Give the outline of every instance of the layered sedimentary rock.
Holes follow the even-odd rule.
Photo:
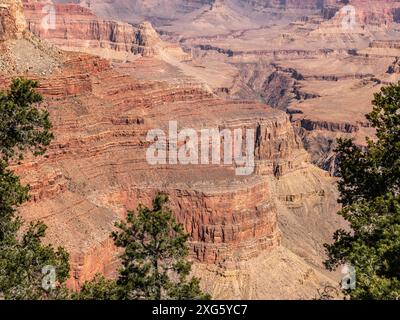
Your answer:
[[[24,10],[27,21],[28,29],[33,33],[40,37],[50,39],[54,44],[70,47],[88,47],[95,46],[113,49],[119,51],[133,51],[133,44],[135,43],[136,31],[130,24],[113,21],[109,21],[103,20],[97,17],[88,9],[75,4],[55,5],[44,2],[32,1],[24,2]]]
[[[135,55],[153,55],[163,53],[172,55],[179,60],[183,60],[190,59],[190,56],[184,53],[178,46],[161,41],[150,23],[146,22],[142,23],[135,27],[129,24],[116,21],[102,19],[94,15],[90,9],[72,3],[62,4],[56,4],[32,0],[25,0],[24,5],[24,12],[27,22],[27,27],[29,31],[42,38],[66,50],[83,51],[96,54],[110,59],[123,60],[130,60],[135,59]]]
[[[351,0],[347,1],[329,0],[322,1],[318,0],[294,0],[280,1],[258,0],[253,1],[243,0],[239,0],[239,2],[248,4],[260,8],[264,8],[277,9],[286,11],[291,10],[312,10],[315,12],[322,12],[324,17],[329,19],[344,8],[346,9],[342,11],[351,10],[351,6],[355,8],[355,14],[360,23],[367,24],[385,24],[394,22],[398,22],[399,16],[398,12],[400,8],[398,1],[392,0]]]
[[[146,163],[146,132],[153,128],[164,128],[173,109],[179,124],[196,128],[196,122],[217,127],[232,122],[232,126],[257,126],[250,115],[257,116],[262,132],[268,129],[270,141],[260,142],[259,159],[263,164],[264,174],[273,175],[273,168],[288,166],[282,155],[289,155],[300,147],[289,139],[293,134],[286,116],[273,111],[265,112],[261,106],[222,102],[200,89],[168,87],[165,83],[142,83],[109,69],[97,71],[99,63],[95,60],[82,60],[91,68],[85,67],[87,79],[91,86],[82,87],[79,82],[83,75],[81,66],[70,63],[73,69],[64,68],[62,77],[66,76],[75,83],[75,91],[67,91],[60,75],[41,80],[42,92],[46,95],[55,127],[56,140],[45,159],[19,167],[20,172],[32,172],[27,168],[35,168],[34,177],[26,177],[32,186],[32,194],[35,201],[24,209],[26,220],[43,218],[49,226],[49,239],[59,244],[64,244],[74,255],[83,256],[85,261],[90,259],[92,250],[99,256],[96,241],[107,247],[109,233],[113,221],[123,217],[127,208],[135,208],[138,203],[148,204],[157,190],[167,191],[171,197],[171,206],[176,213],[178,221],[184,224],[191,235],[192,254],[198,261],[226,265],[231,261],[248,259],[257,255],[261,251],[274,248],[280,241],[276,217],[277,211],[266,181],[258,176],[240,179],[234,175],[234,169],[217,167],[202,168],[181,166],[151,167]],[[76,277],[81,281],[104,269],[94,268],[84,262],[79,268],[73,263]],[[195,106],[201,112],[193,123],[191,112]],[[49,179],[43,184],[43,171]],[[212,116],[218,107],[219,117]],[[71,231],[59,234],[60,228]],[[101,261],[108,261],[106,257],[97,257]],[[111,261],[101,267],[107,269]]]
[[[295,136],[287,118],[283,113],[252,103],[235,103],[221,101],[200,88],[171,87],[165,83],[140,82],[109,69],[99,71],[96,60],[81,58],[87,66],[84,70],[90,73],[89,79],[91,86],[82,91],[62,92],[63,84],[58,84],[57,75],[47,81],[41,80],[44,93],[49,94],[49,88],[57,89],[53,99],[47,94],[47,100],[55,127],[56,140],[47,154],[47,158],[20,167],[21,172],[36,172],[24,178],[31,183],[34,202],[23,209],[25,219],[44,219],[49,226],[49,241],[64,245],[72,254],[73,284],[77,285],[100,271],[110,276],[115,269],[115,255],[108,236],[114,221],[123,218],[127,209],[133,209],[140,203],[149,204],[156,191],[166,191],[170,197],[170,205],[179,221],[191,235],[190,243],[192,259],[222,271],[236,270],[237,263],[249,262],[267,252],[273,253],[282,240],[278,226],[277,194],[283,196],[288,189],[276,191],[276,187],[283,178],[300,170],[308,171],[307,157]],[[256,174],[248,177],[237,177],[233,168],[229,166],[149,166],[145,158],[147,130],[154,128],[166,129],[167,120],[171,120],[171,112],[180,126],[198,129],[202,127],[238,128],[236,127],[257,128]],[[313,203],[326,202],[324,192],[316,191]],[[328,180],[320,173],[316,174],[325,182],[316,187],[327,192]],[[81,75],[67,69],[65,73],[78,80]],[[321,276],[317,276],[317,283],[321,284]],[[198,111],[193,118],[193,109]],[[302,184],[298,178],[295,184]],[[77,71],[83,69],[77,65]]]
[[[215,0],[136,0],[132,1],[128,0],[111,0],[107,1],[101,0],[83,0],[78,2],[83,6],[93,8],[98,15],[103,16],[110,17],[136,23],[142,21],[143,17],[147,19],[151,18],[155,23],[156,21],[165,22],[171,19],[171,17],[182,17],[189,13],[199,9],[205,6],[209,6]],[[66,2],[62,0],[58,0],[55,2]]]
[[[366,24],[370,24],[387,25],[391,23],[396,23],[400,22],[399,16],[400,4],[398,1],[388,0],[381,0],[377,1],[369,0],[353,0],[348,3],[355,7],[356,11],[357,19],[362,23]]]
[[[224,6],[229,14],[229,7],[239,11],[243,10],[251,15],[256,19],[258,15],[267,13],[270,17],[277,16],[284,18],[288,16],[294,17],[303,14],[319,14],[326,18],[331,18],[344,7],[353,6],[356,10],[357,19],[362,23],[369,24],[386,24],[399,21],[400,17],[399,12],[400,6],[398,2],[394,0],[353,0],[347,1],[327,0],[323,1],[319,0],[291,0],[281,1],[259,0],[196,0],[192,1],[184,0],[176,0],[172,1],[156,0],[152,1],[146,0],[136,0],[132,1],[122,0],[113,0],[109,1],[99,0],[80,0],[81,6],[88,6],[96,11],[97,15],[110,16],[127,21],[139,21],[144,18],[152,18],[158,25],[166,24],[178,20],[185,19],[185,15],[195,14],[192,18],[198,14],[205,11],[214,9],[219,6]],[[62,0],[58,2],[65,2]]]
[[[62,60],[62,56],[59,50],[44,42],[25,31],[26,23],[21,1],[12,1],[2,0],[0,3],[0,40],[1,52],[0,69],[2,73],[9,74],[13,74],[17,73],[22,74],[31,72],[43,75],[59,67]]]
[[[334,151],[337,137],[354,137],[359,145],[365,144],[365,135],[374,135],[373,129],[369,128],[364,115],[370,111],[373,94],[383,86],[399,81],[395,60],[400,54],[397,36],[399,1],[359,1],[355,0],[350,2],[326,1],[219,1],[216,9],[205,9],[190,21],[180,20],[158,28],[166,39],[180,42],[186,51],[191,51],[194,58],[191,64],[199,69],[198,73],[214,92],[224,98],[249,99],[261,102],[287,112],[314,163],[332,173],[336,173],[336,158]],[[232,11],[245,13],[244,25],[214,26],[211,22],[224,11],[228,14],[227,20],[232,21]],[[211,24],[199,31],[196,24],[202,16],[207,16]],[[248,27],[247,17],[253,17],[252,21],[256,26]],[[218,76],[218,70],[223,70],[224,76]],[[266,19],[272,13],[273,19]]]
[[[323,245],[340,223],[333,218],[336,208],[334,182],[327,174],[309,163],[309,158],[285,113],[253,101],[224,100],[215,95],[207,72],[190,63],[184,63],[162,52],[154,30],[148,29],[136,40],[139,45],[150,43],[153,50],[132,62],[110,64],[107,60],[81,53],[63,52],[45,44],[31,35],[17,41],[20,51],[8,51],[19,67],[21,58],[28,67],[25,75],[40,81],[40,90],[45,97],[45,107],[49,110],[54,128],[55,139],[45,157],[26,160],[15,169],[31,187],[32,201],[20,209],[25,221],[43,220],[49,226],[47,240],[51,243],[64,246],[71,254],[72,271],[70,285],[75,288],[98,272],[113,276],[118,263],[116,251],[109,236],[115,222],[125,217],[127,210],[136,208],[139,203],[149,205],[157,191],[169,193],[171,209],[190,235],[190,256],[196,263],[196,270],[204,279],[203,286],[216,297],[267,298],[272,291],[277,298],[313,298],[318,287],[333,280],[322,271]],[[255,133],[255,172],[248,176],[236,176],[237,166],[228,163],[224,165],[201,164],[183,165],[166,164],[150,165],[146,153],[151,143],[145,139],[149,130],[158,129],[168,133],[170,120],[176,121],[179,128],[192,128],[197,132],[205,128],[214,128],[218,130],[253,129]],[[13,76],[23,73],[18,67],[1,73],[1,84],[4,90]],[[266,284],[274,279],[278,281],[275,289]],[[235,294],[225,295],[233,287]],[[41,60],[40,69],[34,65]],[[284,279],[279,274],[286,271]],[[263,275],[262,267],[268,268]],[[21,52],[30,53],[21,57]]]

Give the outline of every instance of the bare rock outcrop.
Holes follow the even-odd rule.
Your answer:
[[[396,58],[394,62],[390,65],[387,71],[388,74],[399,74],[400,72],[400,59],[398,58]]]
[[[60,50],[43,41],[39,38],[26,31],[26,23],[21,1],[12,1],[2,0],[0,3],[0,48],[1,52],[0,71],[6,74],[24,74],[30,72],[44,75],[50,73],[61,66],[62,57]]]
[[[54,43],[61,46],[78,47],[96,47],[107,48],[119,51],[131,51],[135,38],[136,30],[129,24],[120,22],[103,20],[95,16],[89,9],[73,4],[49,4],[45,2],[35,1],[30,0],[24,2],[24,12],[26,17],[28,30],[44,39],[49,39]]]
[[[22,4],[20,0],[0,0],[0,41],[3,41],[13,39],[17,39],[21,38],[26,27]]]

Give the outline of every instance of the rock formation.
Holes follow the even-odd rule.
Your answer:
[[[24,18],[24,14],[21,1],[12,1],[0,0],[0,17],[1,21],[0,38],[1,53],[0,68],[1,72],[7,74],[24,74],[30,72],[44,75],[59,67],[61,63],[62,57],[59,50],[53,47],[47,43],[25,31],[26,23]]]
[[[80,5],[92,8],[96,13],[102,16],[107,16],[131,22],[137,22],[146,17],[161,25],[165,22],[169,23],[176,20],[185,19],[185,15],[198,14],[205,10],[213,9],[222,6],[244,11],[256,18],[257,15],[267,13],[269,17],[276,16],[283,18],[290,16],[299,18],[302,15],[318,14],[330,19],[342,8],[349,5],[355,7],[357,16],[360,22],[364,23],[381,24],[385,24],[399,21],[399,10],[400,6],[398,2],[394,0],[351,0],[347,1],[329,0],[289,0],[281,1],[259,0],[144,0],[81,0]],[[61,0],[55,2],[66,2]]]
[[[66,50],[83,51],[99,55],[107,58],[119,60],[133,60],[137,54],[145,55],[154,55],[163,53],[170,54],[179,60],[186,60],[191,59],[189,55],[184,53],[179,46],[165,43],[160,39],[150,23],[144,22],[135,27],[127,23],[102,19],[94,15],[91,10],[72,3],[64,4],[49,4],[35,0],[24,0],[24,12],[26,17],[28,30],[34,34]]]
[[[199,74],[215,93],[225,98],[238,99],[249,99],[262,102],[287,112],[311,157],[312,162],[334,175],[336,171],[335,141],[339,136],[354,137],[360,145],[365,144],[365,135],[374,135],[373,130],[367,126],[364,115],[371,109],[372,96],[382,85],[399,81],[394,61],[400,54],[397,36],[399,1],[352,1],[348,3],[335,1],[295,1],[275,2],[261,1],[230,1],[218,2],[218,10],[228,12],[235,11],[245,13],[244,26],[240,29],[240,23],[227,27],[205,27],[200,32],[195,22],[206,13],[211,20],[212,11],[204,9],[201,14],[193,14],[194,20],[186,21],[178,18],[167,25],[157,27],[166,40],[179,41],[186,51],[191,51],[194,58],[191,64],[199,68]],[[249,27],[245,24],[249,16],[257,26]],[[223,70],[224,77],[218,75],[218,70]]]
[[[72,47],[94,47],[110,48],[119,51],[132,51],[132,46],[135,40],[135,30],[130,24],[112,21],[108,21],[100,19],[93,14],[90,10],[79,6],[75,4],[50,5],[45,2],[30,1],[24,3],[24,10],[27,21],[28,29],[33,33],[40,37],[50,39],[54,43],[61,46]],[[49,15],[55,16],[49,19]]]
[[[217,298],[313,298],[323,283],[334,283],[334,276],[323,271],[321,263],[324,256],[322,244],[330,241],[331,234],[342,222],[334,215],[337,209],[335,183],[328,173],[314,166],[295,131],[288,115],[254,100],[222,99],[215,94],[232,75],[234,84],[242,75],[232,71],[247,65],[248,82],[264,84],[262,71],[271,68],[280,73],[289,74],[295,78],[294,83],[313,76],[298,67],[262,64],[265,68],[251,67],[251,56],[259,58],[260,48],[250,48],[250,53],[238,46],[231,51],[242,51],[239,58],[218,53],[203,66],[204,61],[197,57],[195,61],[183,61],[173,54],[177,47],[160,40],[156,32],[145,22],[133,33],[127,31],[127,42],[120,32],[110,33],[112,24],[98,24],[90,29],[91,21],[99,21],[84,8],[65,6],[80,17],[88,17],[87,21],[80,22],[76,30],[62,24],[72,25],[75,20],[62,19],[60,29],[73,36],[73,48],[88,37],[100,38],[115,51],[124,50],[127,43],[137,50],[137,59],[123,63],[77,52],[61,52],[30,35],[31,41],[21,38],[19,50],[8,52],[15,61],[20,61],[21,52],[33,52],[50,59],[41,59],[43,69],[29,68],[25,71],[15,68],[0,73],[2,89],[6,88],[12,77],[21,73],[40,81],[40,90],[45,97],[45,107],[49,110],[54,127],[55,140],[44,157],[26,160],[15,169],[31,187],[32,201],[20,209],[26,222],[42,219],[49,227],[47,240],[53,244],[65,246],[71,254],[72,275],[69,285],[75,288],[98,272],[113,276],[117,266],[117,253],[109,236],[115,221],[123,219],[128,209],[134,209],[140,203],[148,205],[157,191],[167,192],[170,197],[170,205],[179,221],[190,235],[190,253],[195,265],[195,272],[204,278],[203,286]],[[236,176],[234,165],[178,165],[168,164],[150,165],[146,158],[146,151],[151,143],[145,138],[150,129],[160,129],[167,132],[170,119],[177,121],[179,128],[192,128],[198,131],[205,128],[255,130],[255,172],[248,176]],[[289,55],[302,58],[322,52],[315,48],[302,49],[285,47],[277,54],[270,50],[265,56]],[[55,33],[36,33],[68,48],[68,43],[56,29]],[[37,9],[32,3],[25,6],[32,31]],[[31,67],[38,59],[36,55],[26,55],[24,62]],[[212,39],[215,47],[224,47],[224,38]],[[221,59],[234,59],[233,67]],[[299,86],[298,91],[308,92],[313,90]],[[259,77],[252,77],[254,69],[260,71]],[[246,32],[240,33],[236,37],[246,37]]]
[[[0,41],[15,39],[21,38],[26,26],[25,27],[25,22],[24,15],[22,7],[21,2],[12,0],[2,0],[0,3]]]

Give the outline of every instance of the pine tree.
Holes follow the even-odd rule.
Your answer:
[[[137,212],[128,212],[127,221],[117,223],[116,226],[119,230],[112,233],[115,245],[123,250],[121,257],[122,266],[119,271],[119,276],[117,280],[105,280],[103,276],[98,276],[93,280],[84,284],[79,295],[75,298],[96,300],[111,299],[134,300],[140,299],[155,300],[167,299],[186,300],[209,299],[209,295],[203,293],[200,288],[198,278],[189,278],[191,263],[187,260],[188,252],[187,242],[188,236],[184,231],[182,226],[176,222],[170,209],[166,208],[167,196],[159,193],[153,201],[153,205],[151,209],[141,205],[137,208]]]
[[[25,153],[30,152],[36,156],[44,153],[54,135],[50,132],[51,126],[48,112],[40,109],[38,105],[42,100],[41,95],[35,91],[39,83],[29,80],[20,78],[13,80],[9,91],[0,93],[0,298],[9,299],[59,299],[67,297],[68,293],[63,284],[67,278],[69,273],[68,253],[62,248],[55,249],[49,245],[43,245],[41,241],[45,235],[46,227],[42,222],[32,223],[22,231],[23,221],[17,214],[16,209],[29,199],[29,187],[22,185],[20,179],[9,167],[22,159]],[[55,268],[55,280],[51,268]],[[46,279],[52,280],[47,284]]]
[[[115,280],[111,280],[107,279],[101,274],[96,274],[94,278],[90,281],[87,281],[81,286],[80,291],[73,294],[72,297],[75,300],[118,300],[120,296],[119,289]]]
[[[152,210],[142,205],[138,207],[137,212],[129,212],[126,222],[117,223],[116,227],[121,230],[112,233],[116,246],[124,249],[122,256],[122,266],[117,284],[122,288],[122,299],[150,299],[154,300],[169,299],[204,299],[209,297],[201,292],[198,279],[194,278],[188,279],[192,264],[187,260],[188,252],[187,241],[189,236],[184,231],[182,226],[176,222],[170,209],[165,206],[168,200],[166,195],[158,194],[153,201]]]
[[[398,299],[400,295],[400,83],[382,88],[380,92],[375,94],[373,102],[373,111],[366,116],[372,127],[376,129],[376,139],[367,139],[367,147],[363,148],[356,146],[353,141],[341,139],[338,147],[340,180],[339,185],[340,197],[339,202],[344,206],[339,213],[348,222],[351,230],[337,230],[334,235],[334,243],[326,246],[328,258],[325,264],[329,270],[333,270],[343,264],[351,264],[356,270],[356,286],[355,290],[347,289],[343,291],[352,299]]]

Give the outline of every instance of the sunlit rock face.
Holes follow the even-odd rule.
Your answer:
[[[27,160],[15,169],[31,187],[32,201],[20,210],[26,221],[44,220],[49,227],[47,241],[66,247],[71,254],[71,286],[75,288],[98,272],[113,276],[118,265],[117,253],[109,237],[114,222],[124,218],[128,209],[135,209],[140,202],[148,206],[158,190],[168,193],[175,216],[189,234],[190,257],[195,263],[195,272],[203,278],[203,286],[217,298],[313,298],[318,289],[327,283],[337,283],[333,276],[323,271],[323,243],[331,241],[332,232],[343,224],[335,214],[338,209],[335,181],[327,172],[311,164],[310,160],[330,171],[334,156],[329,148],[333,139],[341,135],[360,137],[367,128],[361,117],[369,107],[367,99],[386,81],[398,74],[398,62],[393,56],[398,50],[396,41],[367,34],[361,27],[352,32],[340,29],[342,3],[311,1],[84,1],[79,4],[55,4],[56,19],[54,28],[43,29],[41,21],[48,12],[44,9],[46,1],[24,1],[27,28],[37,36],[34,42],[18,41],[18,53],[30,53],[16,57],[28,65],[0,75],[4,89],[14,75],[23,74],[38,80],[54,125],[55,139],[45,157]],[[148,131],[157,127],[167,132],[170,119],[176,120],[181,128],[255,129],[256,135],[254,172],[249,176],[236,176],[234,166],[202,165],[198,166],[150,165],[146,158]],[[356,13],[370,21],[378,14]],[[47,41],[67,51],[46,47]],[[279,20],[264,19],[272,15]]]
[[[26,18],[28,30],[39,37],[45,39],[63,49],[70,51],[82,51],[99,55],[110,59],[114,59],[126,60],[135,59],[135,55],[150,56],[164,53],[169,54],[180,60],[190,60],[190,55],[183,52],[181,48],[177,45],[163,42],[151,24],[146,21],[134,26],[127,23],[103,19],[95,15],[90,9],[72,3],[50,5],[45,2],[40,2],[31,0],[24,3],[24,13]]]
[[[21,38],[26,26],[22,4],[20,0],[0,0],[0,40],[5,40]]]

